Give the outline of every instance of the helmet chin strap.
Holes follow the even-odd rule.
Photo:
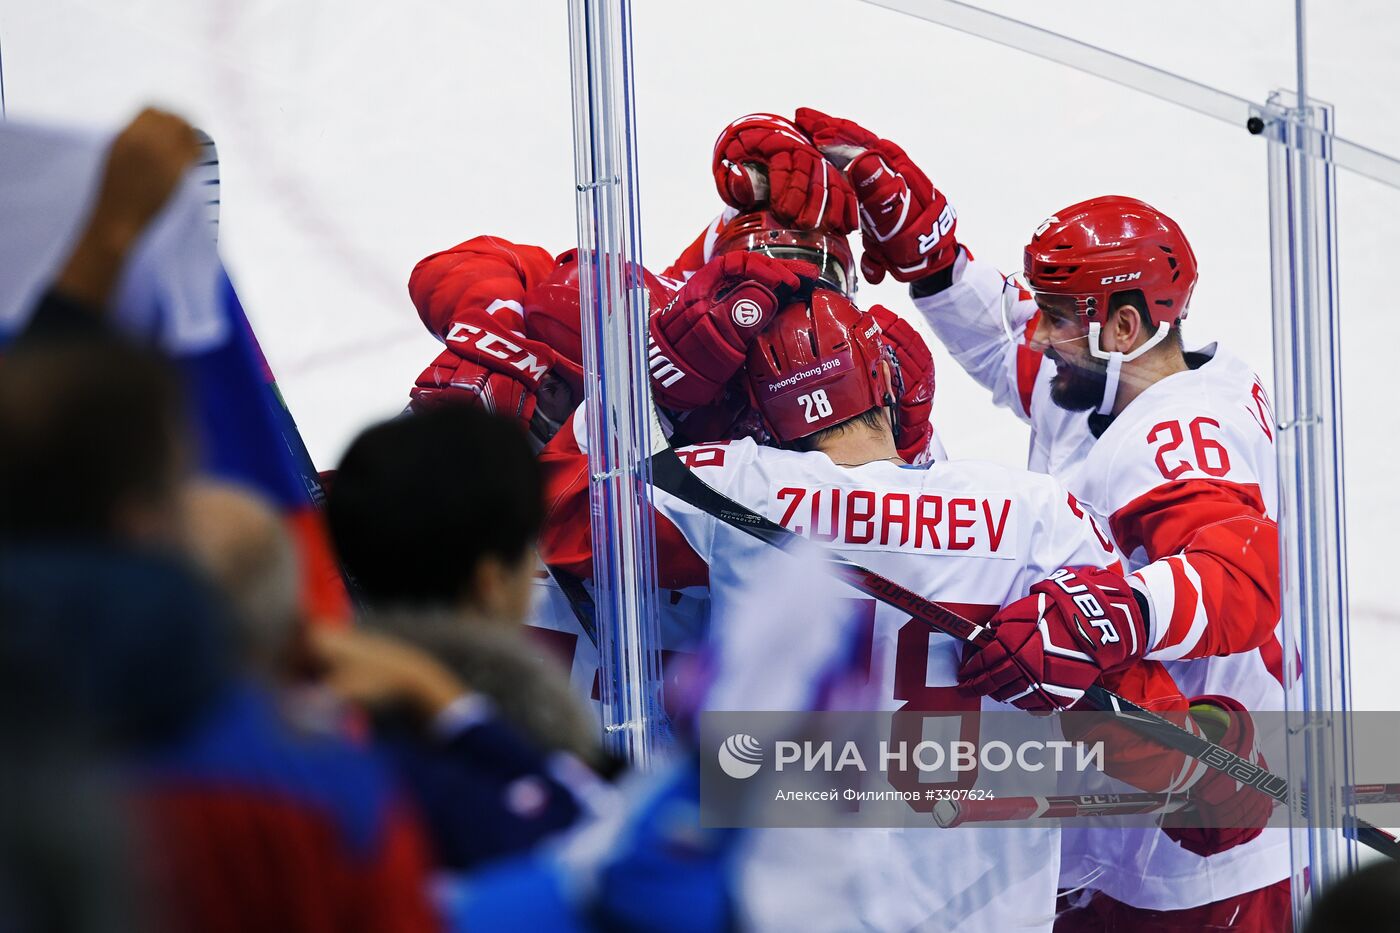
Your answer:
[[[1170,329],[1170,323],[1161,322],[1152,337],[1131,352],[1126,354],[1119,351],[1103,351],[1100,341],[1101,323],[1091,322],[1088,326],[1088,348],[1093,357],[1107,361],[1107,367],[1103,398],[1096,412],[1105,415],[1111,414],[1116,398],[1123,363],[1135,360],[1165,339]]]

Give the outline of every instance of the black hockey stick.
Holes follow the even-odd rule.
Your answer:
[[[1192,802],[1186,794],[1132,792],[1106,794],[1017,796],[1011,797],[952,799],[938,801],[933,813],[934,821],[941,827],[951,827],[976,822],[998,822],[1026,820],[1074,819],[1083,817],[1169,813],[1188,808]],[[1400,784],[1361,784],[1349,789],[1347,799],[1357,805],[1400,803]]]
[[[665,442],[660,424],[652,421],[654,452],[650,459],[653,485],[711,516],[782,551],[799,543],[822,558],[834,576],[861,592],[911,615],[940,633],[981,646],[990,642],[991,634],[987,626],[975,623],[954,611],[801,536],[710,487],[695,475]],[[1217,770],[1287,806],[1289,801],[1287,780],[1230,751],[1096,684],[1085,691],[1084,702],[1092,709],[1111,713],[1143,735]],[[1362,843],[1400,861],[1400,840],[1360,819],[1345,830]]]
[[[576,620],[595,648],[599,647],[599,638],[596,620],[596,609],[592,598],[585,588],[581,579],[569,572],[546,565],[546,571],[555,582],[568,604]]]

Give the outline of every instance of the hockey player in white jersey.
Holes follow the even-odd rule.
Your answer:
[[[1132,587],[1143,621],[1126,656],[1164,661],[1187,695],[1211,694],[1228,708],[1281,709],[1284,671],[1278,628],[1280,608],[1273,420],[1264,386],[1247,365],[1214,345],[1185,352],[1180,330],[1197,276],[1195,255],[1175,221],[1141,201],[1124,197],[1095,198],[1058,211],[1036,229],[1024,254],[1025,291],[956,243],[956,213],[903,151],[853,123],[800,110],[796,122],[848,174],[860,202],[867,274],[887,272],[910,285],[914,303],[962,367],[1031,426],[1030,467],[1059,476],[1087,511],[1110,530],[1132,573],[1106,585]],[[1099,893],[1086,908],[1062,917],[1060,929],[1162,930],[1213,928],[1276,930],[1288,924],[1288,846],[1281,830],[1260,833],[1253,820],[1241,820],[1239,831],[1170,830],[1174,845],[1155,830],[1095,830],[1084,839],[1086,869]],[[1028,708],[1063,708],[1124,653],[1122,644],[1097,646],[1076,662],[1055,657],[1058,649],[1075,644],[1072,606],[1055,600],[1004,614],[995,646],[970,659],[961,672],[962,684]]]
[[[918,467],[904,463],[894,446],[890,365],[875,320],[838,294],[803,281],[811,268],[750,253],[720,258],[728,274],[694,276],[654,323],[684,380],[708,366],[702,380],[716,390],[744,365],[755,404],[782,449],[739,440],[680,448],[679,455],[706,484],[794,531],[849,556],[879,573],[982,622],[1065,566],[1079,567],[1087,577],[1116,562],[1105,536],[1053,478],[983,462],[940,462]],[[925,831],[859,830],[847,863],[857,892],[838,914],[795,873],[746,902],[747,919],[762,928],[1048,930],[1052,923],[1059,854],[1058,829],[1022,828],[947,834]],[[774,598],[758,575],[769,546],[663,491],[655,490],[658,567],[663,586],[707,585],[713,626],[719,627],[756,599]],[[879,683],[880,709],[957,711],[1007,708],[992,699],[971,696],[956,687],[964,645],[890,607],[870,601],[869,671]],[[551,565],[581,576],[591,572],[586,434],[580,411],[543,452],[549,510],[540,550]],[[1136,696],[1161,707],[1181,699],[1160,667],[1145,663]],[[1125,613],[1138,611],[1127,588],[1115,593],[1096,590],[1106,605]],[[770,622],[802,639],[802,622],[775,611]],[[782,659],[774,657],[770,676],[784,677]]]

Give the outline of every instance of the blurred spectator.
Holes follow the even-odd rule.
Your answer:
[[[113,142],[96,208],[72,255],[23,335],[0,363],[0,605],[0,775],[5,805],[33,805],[25,819],[0,820],[0,919],[7,929],[325,930],[426,931],[439,927],[426,901],[424,848],[380,765],[340,741],[310,739],[285,728],[267,694],[238,675],[227,608],[177,554],[185,542],[183,503],[192,442],[181,409],[181,386],[164,359],[126,343],[107,325],[104,312],[129,250],[193,157],[189,127],[176,118],[147,111]],[[107,786],[101,803],[81,792],[118,764],[138,846],[113,845],[116,790]],[[149,871],[135,890],[157,894],[146,917],[123,909],[124,868]],[[84,828],[82,818],[95,812],[109,819]],[[68,811],[53,795],[74,790]],[[55,906],[66,893],[76,901],[65,909]],[[52,793],[31,792],[46,781]]]
[[[705,650],[675,673],[678,747],[674,756],[652,772],[629,774],[617,790],[624,804],[553,846],[497,866],[448,891],[460,928],[486,933],[519,929],[600,929],[675,933],[745,929],[787,929],[794,924],[765,918],[823,910],[835,929],[861,888],[849,879],[863,855],[862,830],[723,829],[706,825],[701,806],[701,759],[714,751],[697,747],[699,716],[705,710],[868,710],[873,686],[855,645],[870,636],[844,599],[846,587],[810,555],[773,549],[760,555],[754,578],[765,584],[725,616],[716,618]],[[761,781],[749,786],[754,805],[771,795],[771,786]]]
[[[538,643],[516,627],[464,624],[462,616],[449,612],[399,610],[366,614],[364,625],[412,644],[429,654],[472,690],[490,698],[500,715],[532,743],[541,749],[568,753],[596,770],[608,766],[599,741],[597,720],[590,716],[554,659],[543,655]]]
[[[1400,864],[1392,860],[1384,860],[1364,867],[1338,882],[1320,898],[1307,917],[1302,933],[1400,933]]]
[[[227,683],[226,635],[218,605],[170,552],[178,517],[178,492],[185,460],[179,389],[164,361],[112,337],[101,314],[132,241],[169,192],[167,181],[146,175],[139,151],[161,115],[143,115],[135,134],[117,138],[99,205],[24,335],[0,362],[0,724],[0,928],[10,930],[114,931],[150,929],[135,886],[126,814],[107,775],[111,752],[147,748],[186,732]],[[168,163],[176,179],[190,159],[183,153]]]
[[[507,719],[540,747],[569,751],[593,765],[601,759],[595,723],[556,670],[541,659],[539,649],[521,635],[529,611],[535,567],[534,542],[542,520],[542,482],[538,466],[517,424],[464,405],[445,405],[436,410],[379,424],[361,433],[345,455],[328,499],[327,512],[336,548],[370,612],[367,621],[429,651],[472,688],[490,696]]]
[[[27,702],[78,721],[101,739],[131,745],[163,740],[183,728],[220,693],[228,678],[227,629],[221,608],[175,556],[180,524],[180,497],[186,461],[176,382],[159,358],[114,339],[26,346],[0,361],[0,548],[0,597],[6,608],[5,648],[11,664],[4,684]]]
[[[250,671],[273,683],[284,682],[293,672],[298,637],[301,633],[300,581],[298,559],[293,541],[275,508],[249,489],[211,480],[202,480],[192,485],[185,497],[185,516],[190,553],[228,598],[237,618],[237,638]]]
[[[596,723],[557,670],[521,629],[530,611],[536,565],[534,543],[543,517],[541,473],[519,425],[503,417],[490,417],[472,405],[445,405],[436,410],[386,422],[363,432],[346,452],[328,498],[327,513],[336,549],[369,610],[368,623],[419,645],[452,669],[466,684],[490,697],[507,720],[541,748],[570,752],[596,768],[602,759]]]
[[[365,602],[371,609],[446,608],[460,613],[471,624],[517,627],[528,615],[534,564],[532,547],[543,518],[541,473],[522,431],[514,422],[462,406],[446,406],[440,410],[382,423],[365,431],[353,443],[340,463],[326,509],[337,552]]]
[[[110,329],[104,317],[130,253],[144,230],[162,209],[200,150],[193,128],[176,115],[149,108],[137,115],[114,139],[107,152],[101,183],[91,212],[69,256],[30,319],[22,339],[67,339]]]
[[[385,770],[370,756],[340,739],[298,731],[280,716],[271,694],[246,683],[230,693],[190,736],[143,757],[135,776],[135,797],[149,846],[149,881],[160,896],[168,929],[183,931],[432,931],[439,925],[427,902],[427,855],[417,826]]]
[[[539,471],[523,431],[510,421],[464,406],[448,406],[371,427],[354,441],[338,469],[326,509],[336,547],[370,610],[365,619],[379,633],[316,631],[313,643],[333,685],[346,695],[375,709],[375,737],[406,777],[425,816],[440,865],[462,870],[525,849],[575,823],[585,811],[575,791],[596,786],[596,779],[567,752],[589,749],[586,715],[570,691],[564,673],[532,659],[522,628],[532,593],[533,543],[542,513]]]
[[[157,545],[175,542],[180,528],[178,490],[189,460],[178,381],[160,356],[112,337],[21,345],[0,363],[0,438],[6,454],[0,461],[0,535],[9,540],[75,538]]]
[[[136,785],[144,823],[150,834],[153,879],[170,911],[169,926],[178,930],[416,931],[437,929],[426,899],[427,857],[420,830],[386,769],[367,753],[336,736],[304,732],[285,717],[268,685],[289,681],[298,619],[296,551],[274,509],[249,491],[205,481],[186,494],[189,546],[233,607],[245,675],[184,740],[168,744],[143,758]]]

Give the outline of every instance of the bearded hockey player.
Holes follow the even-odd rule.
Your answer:
[[[705,483],[801,535],[818,541],[981,622],[1066,565],[1090,580],[1115,561],[1104,536],[1052,478],[982,462],[940,462],[918,468],[904,462],[895,447],[890,359],[874,318],[835,292],[812,285],[815,268],[751,252],[720,256],[693,277],[654,321],[653,335],[684,376],[670,387],[688,386],[690,404],[703,405],[741,369],[768,432],[781,447],[761,446],[749,438],[683,447],[677,453]],[[798,872],[748,902],[749,920],[761,927],[903,929],[944,923],[939,912],[956,900],[962,912],[951,925],[968,930],[1050,929],[1059,857],[1058,829],[981,830],[957,838],[924,832],[861,830],[852,836],[848,882],[864,891],[831,917],[829,899],[803,887]],[[707,586],[716,628],[754,600],[774,597],[755,575],[769,546],[662,491],[654,491],[659,571],[663,586]],[[1005,708],[998,702],[969,695],[956,686],[962,645],[883,603],[857,600],[869,619],[869,672],[878,679],[882,708],[954,711]],[[584,415],[580,410],[542,453],[551,505],[540,547],[547,563],[581,576],[592,572]],[[1127,588],[1099,591],[1106,604],[1126,613],[1133,598]],[[989,878],[1014,879],[1001,891],[981,890]],[[778,611],[771,624],[791,625]],[[772,677],[783,677],[781,662],[773,664]]]
[[[1186,352],[1180,330],[1197,276],[1196,258],[1176,222],[1140,200],[1119,196],[1090,199],[1057,212],[1035,230],[1024,252],[1025,291],[958,246],[955,211],[902,150],[853,123],[801,110],[796,122],[849,177],[860,201],[866,266],[910,283],[913,301],[962,367],[1031,426],[1030,467],[1056,475],[1112,535],[1132,574],[1101,574],[1100,586],[1134,596],[1122,642],[1077,638],[1072,605],[1063,594],[1042,604],[1013,605],[1000,615],[994,645],[967,660],[959,673],[962,685],[1029,709],[1066,708],[1104,672],[1133,657],[1163,661],[1186,693],[1227,697],[1226,706],[1258,710],[1281,709],[1283,668],[1278,628],[1280,611],[1273,417],[1264,387],[1249,367],[1214,344]],[[1280,929],[1288,923],[1288,846],[1281,830],[1263,832],[1246,819],[1238,831],[1167,830],[1177,844],[1167,843],[1156,830],[1093,830],[1074,842],[1083,865],[1065,873],[1070,884],[1088,876],[1099,892],[1088,906],[1063,917],[1059,929]]]

